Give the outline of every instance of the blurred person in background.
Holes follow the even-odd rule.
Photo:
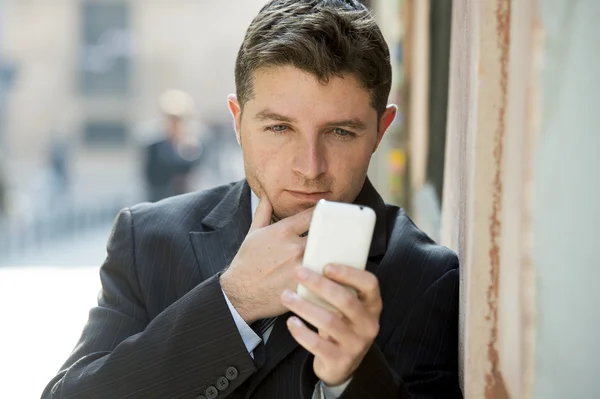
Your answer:
[[[50,206],[54,207],[56,206],[65,205],[64,201],[69,195],[71,178],[69,146],[68,141],[62,133],[52,132],[48,153],[48,164],[50,184]]]
[[[158,140],[147,145],[145,152],[145,158],[144,175],[146,180],[147,194],[147,199],[152,202],[158,201],[165,198],[189,192],[189,178],[194,168],[200,163],[201,148],[198,141],[191,137],[185,130],[185,120],[191,117],[194,108],[193,101],[187,93],[176,90],[171,90],[164,93],[160,99],[160,105],[164,118],[164,127]]]
[[[43,393],[43,398],[179,398],[336,399],[461,398],[458,373],[458,258],[451,250],[434,244],[397,206],[386,205],[366,176],[371,157],[396,116],[396,106],[387,104],[392,78],[389,49],[370,11],[357,0],[270,0],[251,23],[237,56],[235,71],[236,95],[230,95],[228,102],[243,155],[246,178],[240,182],[125,209],[117,217],[108,244],[108,256],[101,269],[102,291],[74,351]],[[378,216],[365,271],[342,265],[328,265],[323,276],[300,266],[314,205],[322,199],[370,206]],[[294,291],[300,282],[339,310],[334,313],[298,297]]]

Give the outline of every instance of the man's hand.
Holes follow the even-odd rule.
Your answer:
[[[338,315],[301,298],[292,291],[285,291],[282,296],[282,304],[311,324],[318,328],[319,334],[315,333],[296,317],[290,317],[287,324],[292,335],[298,343],[315,356],[313,367],[316,375],[326,384],[332,386],[341,384],[348,380],[359,366],[375,339],[379,331],[379,319],[382,308],[382,303],[378,280],[372,273],[341,265],[328,265],[324,272],[325,277],[300,266],[296,271],[295,276],[297,281],[338,309]],[[343,285],[356,289],[359,295],[355,294]]]
[[[249,232],[230,266],[221,276],[220,281],[222,289],[245,322],[249,324],[256,320],[280,315],[286,312],[286,308],[281,304],[279,299],[284,289],[295,289],[296,285],[293,274],[295,268],[301,263],[306,243],[306,237],[299,237],[308,230],[313,211],[313,208],[307,210],[273,224],[271,224],[272,214],[272,206],[264,194],[260,200]]]

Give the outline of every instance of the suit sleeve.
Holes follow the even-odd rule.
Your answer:
[[[200,284],[152,320],[148,320],[137,275],[134,254],[134,227],[131,211],[123,210],[117,218],[107,246],[108,256],[100,270],[102,287],[97,306],[92,309],[77,346],[57,375],[50,381],[42,395],[42,399],[147,398],[193,398],[219,386],[219,397],[226,397],[255,371],[255,366],[241,338],[225,300],[219,282],[219,276],[212,277]]]
[[[408,315],[396,328],[389,340],[381,349],[374,344],[359,367],[352,380],[340,399],[400,399],[410,398],[431,399],[429,398],[459,399],[463,397],[459,387],[458,366],[458,308],[459,276],[457,267],[448,271],[426,290],[420,299],[416,301]]]

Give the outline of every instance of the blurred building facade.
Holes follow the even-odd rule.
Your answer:
[[[226,95],[234,91],[233,70],[235,57],[247,26],[262,4],[261,0],[210,1],[194,2],[186,0],[52,0],[3,0],[0,26],[4,59],[17,66],[17,77],[11,90],[7,92],[4,112],[2,149],[11,188],[35,199],[44,184],[44,175],[53,142],[66,143],[69,150],[69,166],[73,199],[84,201],[95,201],[122,195],[135,197],[141,188],[139,143],[147,139],[144,135],[158,128],[156,119],[159,114],[158,97],[165,90],[175,88],[189,92],[197,105],[197,120],[204,126],[222,126],[230,124],[226,103]]]
[[[184,90],[193,98],[196,113],[187,120],[187,132],[199,136],[205,149],[202,164],[192,178],[191,189],[200,189],[243,177],[241,157],[226,104],[228,94],[234,92],[234,61],[248,24],[264,3],[260,0],[205,1],[171,0],[0,0],[0,194],[4,217],[0,211],[0,258],[17,258],[55,240],[83,232],[111,222],[118,209],[146,199],[143,175],[144,147],[162,134],[164,121],[159,102],[160,95],[168,89]]]
[[[441,237],[441,211],[446,141],[446,123],[447,115],[452,1],[379,0],[372,2],[372,7],[389,45],[393,70],[393,80],[390,101],[399,107],[398,117],[388,132],[374,158],[370,172],[376,186],[388,202],[399,204],[408,210],[417,224],[437,242]]]

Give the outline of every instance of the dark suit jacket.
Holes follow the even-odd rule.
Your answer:
[[[242,341],[220,288],[219,274],[234,257],[251,224],[249,186],[243,181],[206,191],[170,198],[155,204],[143,204],[124,210],[118,215],[108,243],[108,255],[100,271],[102,287],[97,306],[92,309],[80,340],[70,357],[43,393],[42,398],[79,398],[94,399],[151,398],[194,399],[206,394],[207,387],[217,386],[218,377],[227,376],[228,387],[218,393],[218,398],[239,399],[244,398],[309,399],[318,380],[312,369],[312,356],[295,342],[285,326],[286,317],[278,318],[266,347],[266,362],[258,371]],[[355,202],[373,208],[378,216],[367,269],[379,277],[383,304],[379,335],[342,396],[343,399],[432,398],[460,398],[457,367],[458,339],[458,262],[455,254],[446,248],[436,245],[414,225],[402,210],[385,204],[368,180]]]

